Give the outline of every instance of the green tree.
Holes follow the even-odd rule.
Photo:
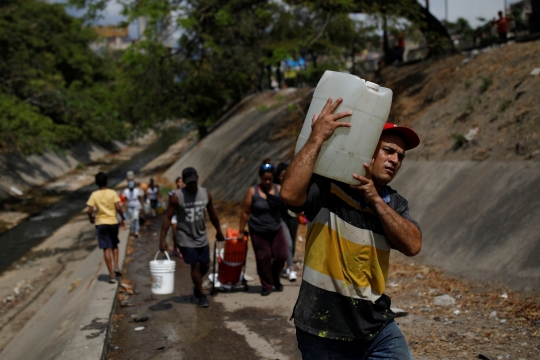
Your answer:
[[[105,143],[126,136],[126,126],[119,119],[114,98],[114,68],[107,60],[92,53],[88,44],[97,37],[92,29],[81,25],[81,21],[67,15],[62,5],[51,5],[33,0],[5,0],[0,7],[0,94],[2,101],[0,112],[1,135],[0,140],[0,152],[15,151],[26,154],[43,151],[48,148],[56,148],[80,141],[93,141]]]
[[[460,17],[454,22],[446,21],[445,25],[450,35],[454,35],[458,37],[462,40],[472,40],[474,35],[474,31],[466,19]]]

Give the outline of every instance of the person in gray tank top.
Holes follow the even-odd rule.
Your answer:
[[[203,276],[208,272],[210,263],[210,254],[208,238],[206,231],[206,225],[205,208],[208,213],[209,218],[216,231],[216,237],[219,242],[224,240],[218,217],[213,206],[211,194],[205,188],[198,186],[198,176],[196,170],[190,167],[183,170],[182,177],[186,186],[177,190],[170,198],[167,212],[162,224],[160,239],[160,251],[167,251],[166,235],[171,225],[172,218],[176,215],[177,224],[176,229],[176,239],[185,262],[191,266],[191,275],[194,286],[194,294],[198,301],[200,307],[208,307],[208,301],[203,292],[202,283]]]

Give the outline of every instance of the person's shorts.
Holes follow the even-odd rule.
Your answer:
[[[151,198],[150,203],[150,205],[152,209],[155,209],[157,206],[157,201],[158,203],[157,199],[153,200]]]
[[[195,265],[198,263],[206,264],[210,262],[210,254],[209,245],[206,246],[195,248],[184,247],[180,246],[180,251],[183,256],[185,263],[189,265]]]
[[[100,225],[96,225],[96,229],[97,233],[99,248],[102,249],[113,248],[117,248],[119,242],[118,234],[119,228],[119,224],[104,224]]]
[[[171,220],[171,224],[177,224],[177,216],[175,215],[174,214]]]

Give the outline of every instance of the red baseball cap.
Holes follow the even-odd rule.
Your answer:
[[[420,144],[420,139],[416,132],[412,129],[408,127],[400,126],[390,123],[385,123],[383,130],[383,132],[390,132],[397,133],[405,142],[405,151],[412,149],[416,147]]]

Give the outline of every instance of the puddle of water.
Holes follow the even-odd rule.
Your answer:
[[[0,272],[4,271],[8,266],[21,257],[29,250],[50,235],[57,229],[83,210],[92,191],[96,190],[96,186],[92,184],[73,192],[66,193],[38,190],[33,191],[22,199],[12,199],[1,203],[3,210],[20,211],[36,215],[27,220],[22,222],[17,226],[0,235],[0,243],[2,247],[0,254]],[[127,171],[131,170],[136,172],[149,162],[167,150],[170,146],[186,136],[188,132],[178,127],[168,129],[144,150],[138,153],[108,172],[109,180],[109,187],[113,188],[125,178]],[[49,206],[44,211],[43,208]]]

